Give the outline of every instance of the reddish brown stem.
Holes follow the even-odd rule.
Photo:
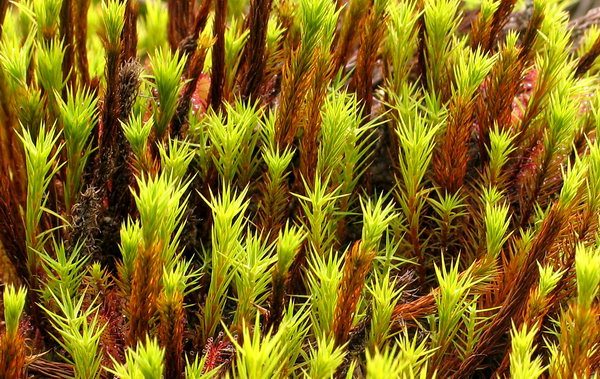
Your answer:
[[[181,41],[188,36],[193,18],[193,10],[194,0],[168,0],[168,10],[169,14],[168,25],[168,38],[170,45],[173,50],[177,49]]]
[[[88,87],[90,85],[90,81],[88,65],[86,40],[87,38],[87,14],[90,4],[90,0],[82,0],[76,2],[75,10],[74,35],[74,40],[77,57],[77,66],[79,71],[81,83],[84,87]]]
[[[72,71],[75,65],[75,48],[74,39],[73,22],[74,24],[73,11],[74,5],[72,0],[63,0],[60,12],[60,35],[64,48],[64,58],[62,64],[63,78],[69,86],[73,86],[75,82],[75,75]],[[66,91],[67,86],[66,85],[63,91]]]
[[[265,66],[265,51],[267,28],[269,17],[271,10],[272,0],[251,0],[249,15],[249,38],[246,44],[242,58],[241,83],[241,94],[244,99],[257,99],[261,88]]]
[[[575,76],[579,77],[583,76],[592,66],[596,59],[600,54],[600,36],[598,36],[595,41],[591,48],[584,56],[579,59],[575,72]]]
[[[136,58],[137,44],[137,26],[138,4],[138,0],[127,0],[127,4],[124,17],[124,27],[122,33],[123,48],[122,61],[128,61]]]
[[[344,265],[342,281],[338,293],[338,300],[335,312],[334,327],[334,334],[337,346],[342,346],[348,339],[349,333],[352,325],[358,301],[363,289],[365,278],[370,269],[372,261],[375,255],[374,253],[364,249],[360,241],[357,241],[349,252],[347,253]]]
[[[135,261],[135,266],[131,285],[132,289],[129,301],[129,333],[127,337],[127,342],[128,346],[136,346],[137,342],[144,339],[150,330],[151,324],[151,320],[154,316],[157,309],[156,301],[159,293],[160,277],[161,277],[160,250],[156,244],[146,249],[140,249],[139,255]]]
[[[215,0],[214,33],[216,40],[212,50],[212,71],[210,89],[210,103],[213,110],[218,111],[220,107],[222,98],[225,72],[225,46],[224,35],[226,22],[227,0]]]
[[[174,301],[167,300],[169,304],[164,304],[161,308],[159,334],[161,343],[165,348],[165,378],[181,379],[184,378],[184,364],[183,337],[185,318],[183,304],[183,297],[179,295]]]

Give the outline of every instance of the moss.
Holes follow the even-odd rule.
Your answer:
[[[27,292],[2,287],[0,334],[0,376],[73,376],[77,378],[203,378],[344,377],[349,378],[588,377],[600,368],[599,287],[600,131],[600,37],[596,27],[572,37],[566,0],[535,0],[527,6],[516,1],[402,0],[82,0],[0,0],[0,282],[23,284]]]

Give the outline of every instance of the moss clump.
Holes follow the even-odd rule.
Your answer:
[[[0,0],[0,280],[5,284],[0,305],[0,377],[152,378],[275,377],[347,378],[588,377],[596,374],[600,364],[598,212],[600,208],[599,79],[600,32],[594,27],[575,40],[564,0],[515,1],[403,0],[80,0]]]

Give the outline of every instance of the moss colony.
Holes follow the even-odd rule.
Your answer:
[[[0,0],[0,278],[0,378],[10,378],[361,378],[593,378],[599,369],[600,195],[600,81],[600,28],[569,21],[568,1],[347,0]]]

